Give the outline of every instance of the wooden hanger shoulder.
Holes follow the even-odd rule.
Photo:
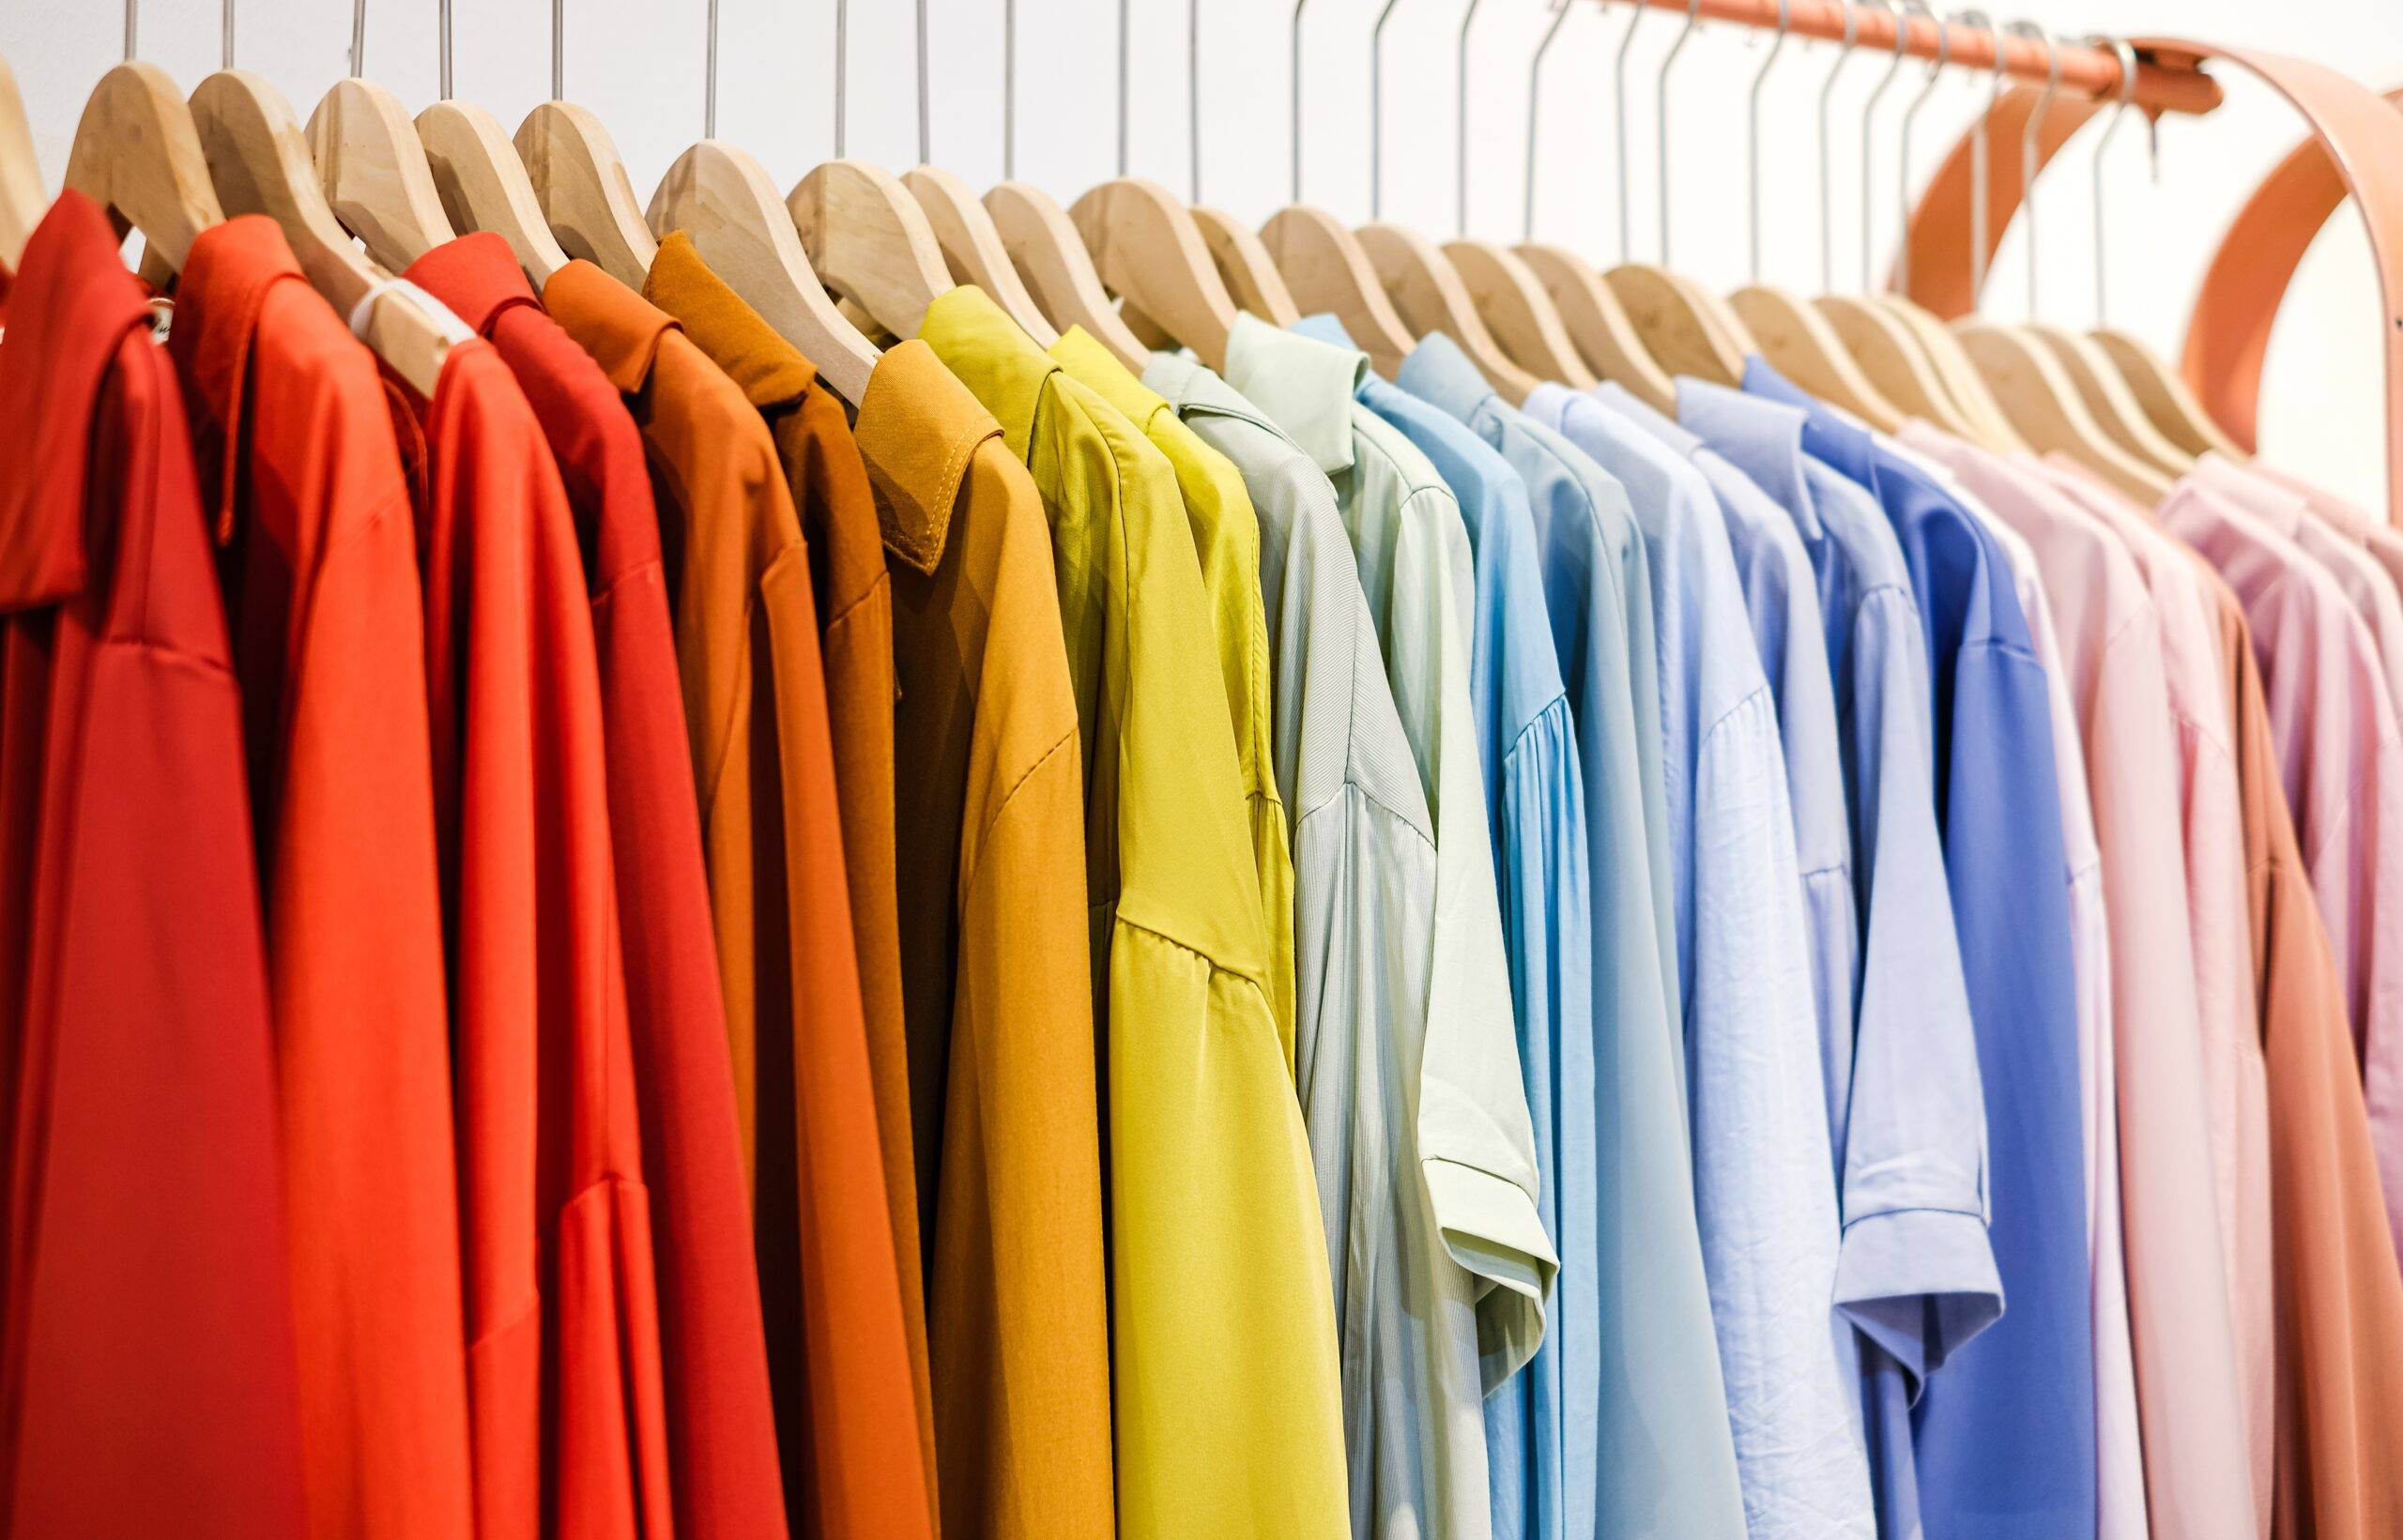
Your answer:
[[[570,260],[549,227],[516,148],[489,112],[472,103],[451,99],[428,106],[415,121],[436,191],[454,230],[494,233],[501,236],[538,290]]]
[[[2212,451],[2239,461],[2249,457],[2213,420],[2181,375],[2144,342],[2125,332],[2106,328],[2094,330],[2090,337],[2114,366],[2147,417],[2168,441],[2192,456]]]
[[[1923,306],[1903,295],[1888,292],[1870,296],[1870,302],[1899,321],[1917,339],[1953,404],[1977,429],[1982,441],[2001,451],[2025,451],[2028,447],[2013,426],[1953,331]]]
[[[2168,477],[2122,450],[2097,424],[2054,356],[2023,331],[1973,317],[1953,324],[1956,334],[2016,430],[2034,450],[2067,453],[2149,507],[2159,502],[2172,484]]]
[[[1712,383],[1734,387],[1741,380],[1742,355],[1730,346],[1722,328],[1705,316],[1691,291],[1666,269],[1650,264],[1622,264],[1605,274],[1605,282],[1627,314],[1646,352],[1673,375],[1688,375]]]
[[[1262,239],[1299,309],[1308,313],[1332,313],[1381,376],[1391,380],[1416,341],[1383,288],[1373,266],[1352,231],[1328,213],[1312,206],[1293,205],[1274,215],[1261,230]]]
[[[393,93],[377,84],[351,76],[337,83],[320,101],[306,126],[307,140],[328,201],[342,223],[363,241],[372,259],[397,272],[454,236],[416,129]]]
[[[856,405],[881,354],[840,313],[812,267],[792,217],[762,168],[745,152],[723,141],[704,140],[692,146],[671,166],[654,193],[649,216],[659,232],[684,231],[709,268],[773,328],[809,358],[835,391]]]
[[[1806,375],[1841,367],[1874,393],[1880,411],[1853,410],[1889,433],[1906,418],[1917,417],[1977,442],[1984,442],[1960,412],[1916,339],[1898,319],[1857,297],[1823,297],[1814,304],[1776,290],[1757,287],[1738,293],[1734,301],[1760,337],[1771,362],[1806,389],[1820,390]],[[1823,348],[1830,351],[1830,360],[1816,357]]]
[[[1059,336],[1020,279],[992,218],[961,177],[941,168],[923,164],[903,175],[901,181],[922,210],[939,243],[952,278],[979,287],[1019,324],[1039,346],[1048,347]]]
[[[989,190],[983,200],[1015,267],[1046,315],[1056,328],[1079,327],[1102,343],[1125,367],[1138,372],[1146,367],[1151,351],[1122,319],[1073,221],[1048,193],[1030,184],[1005,181]]]
[[[105,73],[86,102],[71,145],[64,184],[94,201],[121,227],[136,228],[145,237],[147,251],[179,270],[197,234],[224,219],[191,109],[170,77],[157,66],[137,62],[118,65]]]
[[[1298,305],[1259,235],[1222,210],[1198,206],[1189,210],[1218,269],[1239,309],[1280,328],[1290,328],[1302,317]]]
[[[1449,337],[1483,373],[1495,391],[1515,404],[1523,402],[1540,381],[1504,354],[1480,317],[1466,286],[1451,260],[1423,236],[1393,223],[1380,222],[1363,226],[1355,233],[1393,306],[1416,333],[1441,332]]]
[[[2166,438],[2140,406],[2112,360],[2088,336],[2043,323],[2029,322],[2022,329],[2059,360],[2088,410],[2107,436],[2127,452],[2174,479],[2193,468],[2195,457]]]
[[[513,145],[556,240],[569,254],[593,262],[627,286],[639,290],[657,249],[621,160],[605,128],[589,110],[562,100],[538,104],[517,129]]]
[[[1198,226],[1185,206],[1156,183],[1142,178],[1120,177],[1091,189],[1068,211],[1104,284],[1130,309],[1141,312],[1177,342],[1194,350],[1212,369],[1223,369],[1227,340],[1238,312]]]
[[[922,209],[898,178],[869,162],[839,159],[819,165],[794,188],[785,202],[814,268],[826,284],[850,297],[896,338],[916,337],[931,301],[954,286],[942,250]]]
[[[0,269],[14,270],[20,264],[23,247],[45,212],[50,199],[44,189],[18,83],[4,58],[0,60]]]
[[[1580,389],[1589,389],[1598,381],[1569,338],[1555,306],[1540,282],[1516,255],[1491,243],[1464,238],[1446,243],[1442,249],[1459,274],[1475,309],[1508,357],[1536,375]]]
[[[1530,242],[1515,248],[1515,255],[1544,288],[1574,348],[1595,373],[1630,391],[1657,410],[1674,417],[1676,409],[1675,381],[1646,349],[1617,297],[1592,265],[1562,247]]]

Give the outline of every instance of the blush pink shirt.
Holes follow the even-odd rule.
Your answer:
[[[2254,461],[2243,467],[2253,476],[2302,497],[2314,514],[2362,546],[2403,595],[2403,533],[2349,500],[2338,497],[2274,467]]]
[[[2255,642],[2282,774],[2314,891],[2343,980],[2391,1231],[2403,1245],[2403,740],[2373,637],[2332,575],[2293,540],[2196,478],[2187,478],[2162,506],[2163,524],[2208,557],[2242,601]]]
[[[2102,853],[2111,942],[2126,1273],[2149,1513],[2153,1532],[2181,1540],[2258,1535],[2258,1515],[2218,1204],[2181,823],[2180,754],[2157,608],[2133,558],[2103,524],[2029,470],[1963,444],[1921,438],[1917,446],[1947,465],[1965,486],[2028,542],[2043,577],[2086,755],[2097,842]]]
[[[2258,1022],[2237,760],[2216,618],[2218,581],[2194,553],[2157,526],[2150,512],[2075,466],[2056,461],[2025,463],[2098,520],[2129,551],[2161,617],[2165,668],[2179,735],[2182,831],[2220,1214],[2257,1503],[2265,1527],[2270,1517],[2274,1468],[2275,1336],[2267,1075]]]

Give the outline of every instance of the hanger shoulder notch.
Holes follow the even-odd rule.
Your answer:
[[[1597,375],[1622,387],[1656,409],[1674,417],[1676,410],[1675,381],[1647,350],[1617,297],[1592,266],[1560,246],[1531,242],[1513,248],[1513,254],[1547,295],[1575,351]]]
[[[454,230],[493,232],[502,237],[538,289],[570,260],[550,229],[516,149],[489,111],[472,103],[451,100],[434,103],[418,115],[416,127],[436,192]]]
[[[819,164],[792,190],[786,206],[817,273],[834,289],[850,297],[895,337],[916,337],[931,301],[954,285],[940,244],[922,209],[897,177],[868,162],[841,159]]]
[[[2209,414],[2182,377],[2145,343],[2128,333],[2106,328],[2094,330],[2090,338],[2116,368],[2143,412],[2168,441],[2192,456],[2212,451],[2239,462],[2249,457]]]
[[[1237,308],[1190,213],[1160,186],[1144,178],[1119,177],[1088,191],[1068,212],[1103,283],[1130,309],[1141,312],[1176,341],[1193,349],[1212,369],[1223,368],[1228,337],[1237,314]]]
[[[1569,337],[1557,310],[1544,288],[1516,255],[1492,243],[1463,238],[1446,243],[1440,249],[1452,263],[1469,295],[1472,304],[1508,357],[1533,374],[1580,389],[1588,389],[1598,381]]]
[[[952,278],[961,282],[975,284],[992,297],[1040,346],[1048,347],[1059,335],[1034,301],[1013,263],[992,217],[960,177],[937,166],[919,165],[902,175],[901,182],[927,219]]]
[[[2167,476],[2120,449],[2097,424],[2056,358],[2022,330],[1970,317],[1954,324],[1955,333],[2016,430],[2034,450],[2066,452],[2149,507],[2159,502],[2172,484]]]
[[[2050,352],[2072,382],[2085,406],[2108,438],[2132,455],[2175,479],[2192,468],[2195,457],[2166,438],[2138,404],[2114,363],[2089,336],[2033,321],[2023,328],[2037,344]]]
[[[1523,402],[1540,380],[1507,358],[1477,313],[1465,283],[1451,260],[1424,236],[1396,224],[1377,221],[1355,232],[1386,293],[1408,326],[1420,334],[1440,331],[1451,338],[1482,372],[1495,390],[1515,404]]]
[[[393,93],[378,84],[354,76],[338,82],[318,103],[306,127],[307,141],[329,206],[346,228],[360,236],[373,259],[396,272],[454,236],[416,129]]]
[[[553,101],[536,105],[517,130],[513,143],[546,222],[563,252],[593,262],[629,287],[639,289],[656,254],[656,242],[642,215],[642,208],[608,132],[589,111],[570,102]]]
[[[1721,328],[1704,314],[1692,293],[1666,270],[1652,265],[1626,264],[1614,268],[1603,278],[1650,355],[1672,375],[1687,375],[1730,387],[1741,380],[1742,356]]]
[[[983,201],[1013,265],[1048,319],[1057,328],[1079,327],[1096,339],[1126,368],[1139,373],[1147,366],[1151,350],[1120,315],[1073,221],[1049,194],[1028,183],[1002,182],[988,191]]]
[[[150,251],[179,270],[196,235],[224,218],[191,108],[166,72],[155,65],[137,62],[117,65],[105,73],[87,100],[71,145],[64,183],[105,208],[118,225],[141,231]]]
[[[813,269],[790,214],[763,169],[748,154],[722,141],[706,140],[693,145],[670,168],[655,191],[649,216],[659,231],[685,231],[710,269],[811,361],[844,399],[858,404],[880,354],[838,311]]]
[[[1321,208],[1296,204],[1280,210],[1262,227],[1261,237],[1299,308],[1307,313],[1332,313],[1382,377],[1392,379],[1416,340],[1387,297],[1372,263],[1351,230]]]
[[[1302,317],[1298,306],[1259,235],[1224,211],[1199,206],[1189,210],[1237,307],[1279,328],[1290,328]]]

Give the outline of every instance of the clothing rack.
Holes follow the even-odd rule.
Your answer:
[[[1831,40],[1845,38],[1849,8],[1852,44],[1866,51],[1895,51],[1898,28],[1904,33],[1903,54],[1935,60],[1941,45],[1947,65],[1966,69],[1993,70],[1999,52],[2004,73],[2042,85],[2057,62],[2059,91],[2103,100],[2118,100],[2121,85],[2121,64],[2109,49],[2063,40],[2048,51],[2043,43],[1984,27],[1881,10],[1828,0],[1786,0],[1783,30],[1795,37]],[[2140,41],[2133,103],[2151,113],[2207,114],[2223,99],[2219,84],[2197,68],[2199,57],[2181,53],[2155,53]],[[1781,30],[1781,0],[1596,0],[1600,6],[1639,5],[1766,31]]]

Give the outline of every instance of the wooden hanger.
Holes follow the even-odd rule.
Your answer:
[[[2171,478],[2125,450],[2099,426],[2054,355],[2022,330],[1972,317],[1954,323],[1955,331],[2015,429],[2033,450],[2069,454],[2149,507],[2158,503],[2170,489]]]
[[[534,107],[518,128],[513,143],[537,201],[559,246],[571,255],[593,262],[627,286],[639,290],[656,253],[656,241],[643,217],[642,208],[608,132],[588,109],[556,99]]]
[[[1041,347],[1049,347],[1060,335],[1036,304],[1014,266],[992,217],[960,177],[941,168],[923,164],[903,175],[901,181],[926,216],[955,281],[978,285]]]
[[[2027,449],[1955,334],[1929,310],[1903,295],[1887,293],[1869,297],[1874,305],[1899,320],[1935,368],[1936,376],[1955,408],[1978,430],[1978,440],[2004,453]]]
[[[453,229],[500,235],[538,292],[570,259],[552,232],[520,156],[496,118],[480,105],[453,99],[435,103],[419,114],[415,124],[437,195]]]
[[[355,76],[339,81],[323,98],[306,125],[306,138],[328,202],[344,225],[362,240],[371,258],[395,272],[403,269],[434,248],[454,238],[417,131],[395,95],[383,86]]]
[[[1156,323],[1175,342],[1193,350],[1213,370],[1223,368],[1228,336],[1238,312],[1197,224],[1183,206],[1156,183],[1139,177],[1118,177],[1089,190],[1068,211],[1103,283],[1127,306]]]
[[[266,214],[279,224],[308,281],[346,318],[390,276],[360,252],[329,207],[299,128],[287,102],[263,76],[230,69],[206,78],[191,97],[191,116],[212,181],[227,211]],[[450,347],[463,334],[403,294],[387,292],[375,301],[360,336],[389,367],[421,395],[431,397]]]
[[[1331,313],[1382,377],[1391,379],[1416,342],[1386,295],[1365,251],[1352,232],[1322,208],[1295,203],[1276,213],[1262,229],[1261,236],[1298,308],[1309,313]]]
[[[1729,387],[1740,384],[1743,354],[1730,340],[1730,328],[1717,316],[1707,316],[1696,292],[1658,265],[1622,264],[1604,274],[1604,282],[1629,320],[1645,352],[1672,375],[1687,375]]]
[[[1462,349],[1496,391],[1514,404],[1521,404],[1540,381],[1504,355],[1481,317],[1453,261],[1424,236],[1388,221],[1362,226],[1355,234],[1395,309],[1415,333],[1443,332]]]
[[[1079,327],[1100,342],[1125,366],[1139,373],[1149,364],[1150,350],[1120,316],[1072,220],[1047,192],[1029,184],[1006,180],[988,191],[983,201],[1013,265],[1045,314],[1058,328]]]
[[[179,271],[197,235],[224,218],[191,109],[165,70],[148,63],[128,62],[107,71],[87,99],[71,145],[64,184],[99,204],[118,229],[136,229],[145,236],[146,254]]]
[[[1875,297],[1830,295],[1816,299],[1811,312],[1852,365],[1903,418],[1918,417],[1978,444],[1987,443],[1981,425],[1968,419],[1930,357],[1923,340],[1904,321],[1881,306]]]
[[[1301,310],[1260,236],[1222,210],[1195,205],[1189,212],[1238,308],[1279,328],[1290,328],[1301,318]]]
[[[1907,406],[1885,389],[1888,380],[1871,374],[1822,311],[1784,291],[1758,283],[1737,291],[1728,302],[1752,332],[1761,356],[1798,386],[1889,434],[1914,413],[1950,423],[1950,410],[1939,416],[1925,395],[1913,394]]]
[[[1531,373],[1577,389],[1590,389],[1598,380],[1569,335],[1556,307],[1541,283],[1518,256],[1488,242],[1463,238],[1446,243],[1442,249],[1464,284],[1474,307],[1507,356]]]
[[[920,206],[897,177],[865,161],[836,159],[819,165],[792,190],[785,203],[812,267],[827,286],[850,299],[896,339],[916,337],[931,301],[955,286],[941,245]]]
[[[2039,344],[2050,351],[2061,365],[2089,411],[2106,435],[2122,449],[2173,479],[2192,470],[2196,456],[2169,441],[2144,412],[2110,358],[2089,337],[2061,328],[2030,321],[2021,328]]]
[[[12,271],[20,265],[23,247],[45,212],[50,199],[44,190],[22,96],[5,58],[0,58],[0,270]]]
[[[2148,419],[2166,440],[2191,456],[2212,451],[2238,461],[2250,457],[2210,416],[2182,376],[2144,342],[2125,332],[2100,327],[2089,335],[2110,361]]]
[[[856,406],[881,355],[855,326],[842,316],[810,264],[793,218],[764,171],[747,153],[723,141],[704,139],[682,154],[661,180],[649,211],[652,224],[662,233],[683,230],[712,271],[781,335],[809,358],[835,391]]]
[[[1577,352],[1599,377],[1615,382],[1666,415],[1676,415],[1676,393],[1673,376],[1649,353],[1619,298],[1591,264],[1562,247],[1532,242],[1515,247],[1515,253],[1543,286]]]

